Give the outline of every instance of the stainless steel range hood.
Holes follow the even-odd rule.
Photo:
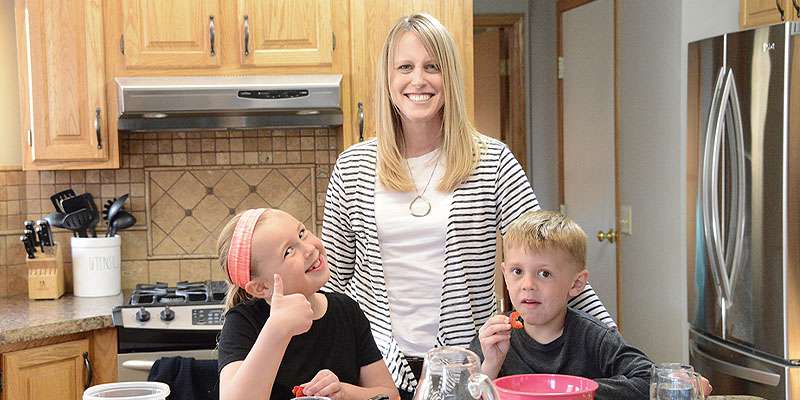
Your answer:
[[[273,75],[251,76],[145,77],[121,77],[115,79],[118,89],[119,122],[118,129],[122,131],[150,131],[274,127],[323,127],[338,126],[342,124],[341,96],[341,74],[329,75]]]

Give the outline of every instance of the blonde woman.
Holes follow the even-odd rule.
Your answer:
[[[494,283],[496,228],[503,232],[520,214],[540,208],[526,175],[508,148],[502,143],[478,133],[467,118],[462,69],[452,37],[439,21],[427,14],[415,14],[401,19],[390,31],[384,45],[376,75],[376,139],[354,145],[341,154],[331,174],[325,204],[322,238],[329,255],[331,278],[325,288],[347,294],[358,302],[368,318],[377,344],[404,399],[410,397],[416,385],[424,354],[434,346],[467,346],[479,328],[495,312]],[[613,321],[589,286],[577,299],[579,307],[613,325]]]

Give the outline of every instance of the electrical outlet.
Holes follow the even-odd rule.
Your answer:
[[[628,235],[632,235],[632,207],[627,205],[620,205],[619,225],[620,233]]]

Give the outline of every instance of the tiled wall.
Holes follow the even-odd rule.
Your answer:
[[[131,194],[126,208],[137,218],[137,226],[122,232],[122,288],[131,288],[137,283],[162,281],[173,284],[181,280],[224,279],[213,253],[218,232],[232,214],[250,207],[280,207],[318,230],[329,173],[338,153],[338,131],[325,129],[264,130],[138,133],[121,133],[121,168],[116,170],[46,171],[0,171],[0,297],[27,293],[27,282],[23,251],[18,239],[25,219],[38,219],[54,210],[49,198],[51,194],[70,187],[78,193],[91,192],[98,206],[125,193]],[[57,241],[68,246],[69,232],[56,232]],[[71,263],[67,257],[67,290],[71,291],[72,280]],[[97,231],[103,231],[101,222]]]

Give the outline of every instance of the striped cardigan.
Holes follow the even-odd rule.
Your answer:
[[[471,176],[453,192],[447,230],[439,329],[435,346],[467,346],[483,323],[495,313],[494,277],[496,249],[496,228],[505,233],[509,224],[526,211],[540,208],[538,202],[523,170],[508,148],[499,141],[484,136],[485,143],[478,166]],[[377,156],[377,143],[374,139],[350,147],[340,155],[332,172],[326,194],[322,233],[322,240],[326,248],[332,276],[324,289],[347,294],[359,303],[370,322],[373,335],[396,384],[403,390],[413,391],[417,383],[392,334],[387,290],[383,270],[374,209]],[[613,321],[589,285],[586,289],[570,303],[613,326]]]

